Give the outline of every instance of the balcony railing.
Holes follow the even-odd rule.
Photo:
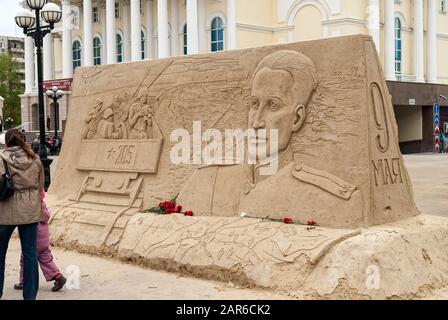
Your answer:
[[[396,74],[396,81],[403,82],[412,82],[412,83],[416,82],[416,75],[398,74]]]
[[[24,48],[16,47],[10,47],[9,49],[11,52],[22,53],[24,52]]]

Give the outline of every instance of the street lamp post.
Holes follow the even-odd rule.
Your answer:
[[[59,114],[59,109],[58,100],[62,98],[64,96],[64,92],[61,90],[56,86],[53,86],[51,90],[47,90],[46,93],[47,97],[48,97],[53,100],[55,119],[54,118],[55,129],[54,139],[55,141],[58,137]]]
[[[47,3],[49,0],[25,0],[30,9],[34,10],[34,14],[31,10],[25,9],[21,10],[15,17],[16,24],[23,29],[24,34],[33,38],[36,49],[37,62],[38,84],[39,116],[40,142],[39,155],[44,167],[45,177],[45,190],[47,190],[51,182],[50,171],[50,165],[52,160],[48,158],[45,137],[45,113],[44,104],[43,83],[42,54],[43,38],[54,28],[54,24],[60,21],[62,17],[62,13],[59,7],[53,3]],[[41,19],[49,24],[45,26],[41,25]]]
[[[11,128],[14,121],[14,119],[10,117],[8,117],[5,121],[7,125],[8,130],[9,129]]]

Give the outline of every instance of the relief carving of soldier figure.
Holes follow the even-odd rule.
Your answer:
[[[111,108],[107,108],[104,113],[103,115],[103,119],[101,119],[100,124],[99,122],[97,133],[94,139],[117,139],[114,135],[114,114],[112,109]]]
[[[115,130],[114,135],[119,139],[128,139],[129,137],[130,126],[129,123],[129,110],[128,106],[126,102],[128,101],[128,96],[126,92],[123,96],[117,97],[114,110],[114,126]]]
[[[362,193],[352,184],[324,171],[306,166],[295,159],[291,145],[292,134],[298,134],[305,123],[310,102],[317,85],[316,69],[313,62],[302,54],[294,51],[282,50],[266,56],[259,64],[254,73],[251,90],[252,103],[249,114],[249,127],[255,130],[257,137],[251,143],[269,145],[270,129],[278,129],[278,156],[273,158],[278,162],[278,172],[270,176],[260,176],[260,169],[271,164],[264,161],[254,165],[243,164],[235,165],[215,165],[197,169],[187,182],[178,197],[178,202],[194,211],[196,215],[235,216],[243,212],[250,216],[263,218],[268,216],[272,218],[282,218],[289,215],[296,221],[304,223],[312,219],[322,226],[346,228],[362,224],[363,214]],[[257,136],[258,129],[265,129],[267,138]]]
[[[92,139],[95,137],[97,130],[99,124],[101,120],[103,112],[103,101],[97,98],[96,103],[96,104],[93,109],[89,111],[86,121],[88,124],[88,130],[86,135],[86,139]]]
[[[136,139],[140,140],[149,138],[148,131],[148,127],[152,127],[152,116],[150,111],[150,107],[147,103],[147,99],[144,95],[136,102],[130,107],[129,118],[129,123],[131,128],[130,135],[130,139]]]
[[[152,111],[154,104],[149,102],[147,97],[143,96],[130,99],[126,92],[124,95],[115,97],[112,103],[107,108],[103,108],[103,102],[99,98],[96,105],[90,110],[86,121],[88,125],[87,133],[85,134],[85,138],[91,140],[91,139],[138,140],[154,139],[154,127]],[[128,101],[133,101],[130,106]]]

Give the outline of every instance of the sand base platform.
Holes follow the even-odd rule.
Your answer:
[[[225,281],[249,287],[261,287],[290,294],[298,298],[311,299],[406,299],[419,298],[448,285],[448,219],[440,217],[421,215],[398,222],[364,229],[351,230],[291,225],[251,218],[199,217],[186,217],[182,215],[157,215],[150,213],[114,216],[100,225],[93,223],[87,228],[88,221],[97,221],[94,211],[77,209],[76,214],[70,207],[52,202],[54,215],[51,224],[52,244],[86,253],[110,257],[139,264],[154,269],[181,273],[195,277]]]

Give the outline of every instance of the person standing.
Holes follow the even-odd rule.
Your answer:
[[[50,213],[44,201],[45,196],[45,192],[41,192],[40,195],[42,202],[43,220],[38,224],[37,235],[37,247],[39,264],[47,282],[54,281],[54,285],[51,291],[56,292],[63,288],[66,282],[66,278],[62,274],[55,262],[50,248],[49,229],[48,223],[50,219]],[[20,261],[20,274],[19,283],[14,285],[14,290],[23,290],[24,277],[23,262],[23,254]]]
[[[448,145],[448,140],[447,133],[444,131],[442,131],[442,140],[441,138],[442,146],[442,153],[447,153]]]
[[[9,129],[5,134],[6,149],[0,156],[0,168],[2,173],[5,172],[5,162],[12,177],[14,183],[15,191],[13,195],[4,201],[0,201],[0,299],[3,294],[5,266],[6,255],[10,238],[14,230],[18,227],[23,257],[23,263],[24,267],[23,274],[24,278],[23,297],[26,300],[35,300],[38,292],[39,280],[37,245],[37,227],[39,222],[43,219],[40,192],[44,191],[44,173],[42,164],[40,160],[26,143],[21,132],[16,129]]]
[[[31,147],[33,151],[35,154],[39,154],[40,146],[40,136],[41,135],[37,134],[34,140],[31,145]]]

